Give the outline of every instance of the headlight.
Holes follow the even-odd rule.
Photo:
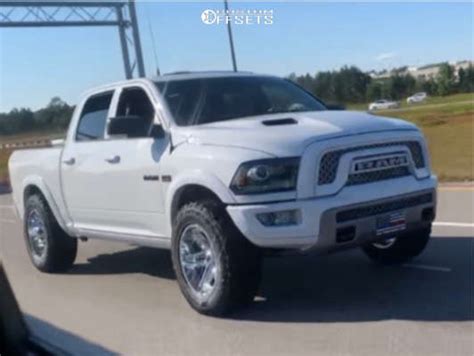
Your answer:
[[[237,171],[233,179],[230,187],[235,194],[258,194],[274,192],[279,192],[295,190],[297,181],[300,158],[280,158],[276,159],[269,159],[246,162],[241,165]]]

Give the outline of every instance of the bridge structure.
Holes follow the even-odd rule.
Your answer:
[[[0,28],[53,27],[87,27],[94,26],[98,27],[109,26],[117,27],[122,53],[125,75],[127,79],[145,76],[145,70],[135,4],[135,0],[125,1],[0,1]]]

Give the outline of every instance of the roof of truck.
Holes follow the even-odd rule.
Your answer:
[[[99,92],[107,90],[111,90],[118,86],[125,85],[131,83],[137,83],[144,80],[147,80],[155,82],[164,82],[169,81],[206,78],[228,77],[251,76],[264,76],[264,75],[252,73],[253,72],[237,71],[238,72],[230,71],[194,71],[196,72],[188,71],[184,72],[176,72],[164,74],[159,76],[139,78],[134,78],[111,83],[91,88],[83,93],[83,96],[89,96]]]
[[[184,71],[180,72],[176,72],[168,73],[158,76],[150,78],[151,80],[156,81],[168,81],[173,80],[194,79],[205,78],[218,77],[241,76],[254,76],[255,74],[251,72],[241,71],[236,71],[238,72],[232,71]]]

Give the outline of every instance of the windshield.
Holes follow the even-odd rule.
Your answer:
[[[272,77],[245,76],[240,77],[229,77],[203,78],[184,80],[173,80],[155,83],[162,94],[177,125],[182,126],[196,125],[266,114],[326,110],[325,106],[310,94],[290,81]]]

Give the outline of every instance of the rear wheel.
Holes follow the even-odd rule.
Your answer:
[[[48,205],[42,196],[36,194],[28,197],[25,204],[24,223],[24,234],[28,252],[33,265],[40,271],[52,273],[65,271],[71,267],[74,262],[77,252],[77,240],[71,237],[64,232],[57,222]]]
[[[218,206],[212,202],[194,202],[186,205],[181,208],[176,218],[173,232],[172,249],[173,264],[180,288],[188,303],[198,312],[209,315],[222,315],[243,304],[252,301],[256,293],[260,281],[261,263],[261,257],[259,249],[246,240],[235,227],[226,214],[219,210]]]
[[[430,227],[421,229],[395,237],[390,238],[382,241],[371,243],[363,247],[363,250],[369,258],[377,262],[390,264],[397,263],[403,263],[421,254],[425,248],[430,238],[431,230],[431,225]]]

